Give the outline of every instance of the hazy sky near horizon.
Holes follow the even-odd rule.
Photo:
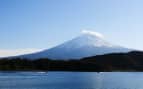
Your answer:
[[[102,33],[109,42],[119,45],[131,48],[143,50],[143,40],[142,42],[143,36],[143,0],[0,0],[0,49],[4,50],[19,49],[40,49],[49,48],[62,43],[63,42],[71,39],[79,35],[82,29],[85,29],[95,31]]]

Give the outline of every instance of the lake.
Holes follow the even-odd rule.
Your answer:
[[[143,89],[143,73],[141,72],[105,72],[101,73],[91,72],[47,72],[49,73],[43,72],[0,72],[0,89]]]

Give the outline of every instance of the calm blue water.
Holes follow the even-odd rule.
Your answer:
[[[106,73],[87,72],[50,72],[46,73],[40,72],[0,72],[0,89],[143,89],[143,73],[135,72],[113,72],[109,73],[105,72]]]

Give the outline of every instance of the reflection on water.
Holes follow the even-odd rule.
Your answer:
[[[0,72],[0,89],[143,89],[143,73],[133,72],[113,72],[109,73],[107,72],[103,73],[89,72],[47,72],[49,73],[43,72]]]

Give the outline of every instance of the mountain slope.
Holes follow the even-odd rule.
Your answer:
[[[25,55],[19,56],[23,58],[35,59],[42,58],[59,59],[65,59],[63,60],[70,59],[79,59],[81,58],[93,56],[106,54],[110,53],[127,52],[131,51],[130,49],[114,45],[111,44],[105,40],[104,41],[104,37],[100,34],[96,32],[84,31],[83,34],[78,37],[75,38],[60,45],[53,48],[36,53]]]

